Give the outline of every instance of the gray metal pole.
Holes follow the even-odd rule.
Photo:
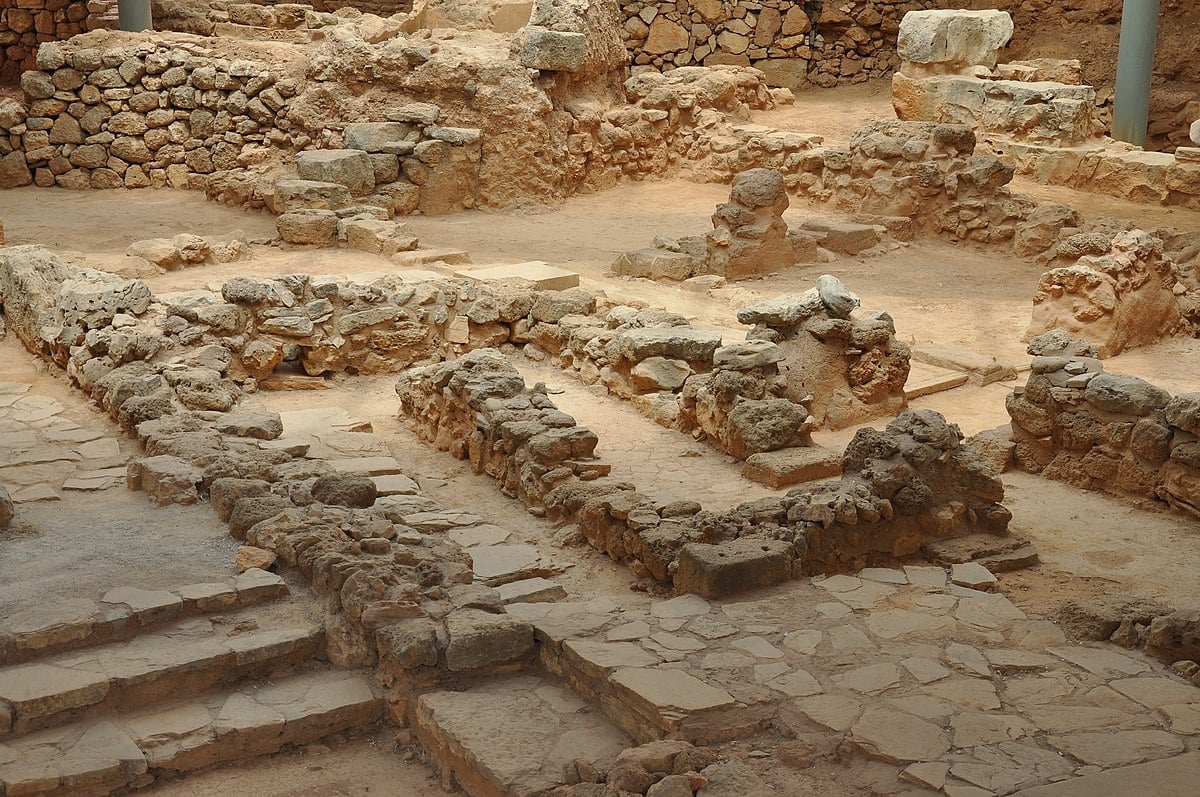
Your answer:
[[[1143,147],[1146,140],[1150,93],[1159,7],[1159,0],[1124,0],[1121,21],[1112,134],[1112,138]]]
[[[151,0],[118,0],[119,24],[119,29],[123,31],[130,31],[134,32],[153,29],[151,5]]]

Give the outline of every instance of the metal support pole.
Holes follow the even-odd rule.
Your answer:
[[[135,32],[153,29],[151,5],[151,0],[118,0],[119,24],[119,29],[123,31],[131,31]]]
[[[1159,7],[1159,0],[1124,0],[1121,21],[1112,134],[1112,138],[1143,147],[1146,140],[1150,93]]]

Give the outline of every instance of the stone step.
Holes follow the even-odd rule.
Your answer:
[[[597,770],[607,770],[620,752],[633,743],[629,737],[553,677],[534,671],[480,681],[468,691],[436,691],[419,696],[413,710],[413,729],[448,791],[457,786],[473,797],[516,797],[545,794],[563,783],[564,774],[581,758]]]
[[[686,740],[695,744],[711,744],[743,737],[757,730],[775,711],[768,694],[756,700],[736,699],[720,685],[704,680],[682,670],[659,668],[660,657],[639,646],[640,636],[612,636],[605,641],[584,638],[615,619],[615,605],[603,598],[585,602],[564,602],[544,604],[509,604],[509,613],[534,625],[541,665],[589,703],[597,706],[617,727],[641,744],[665,738]],[[689,611],[693,605],[707,607],[708,602],[696,595],[686,595],[663,603],[664,611]],[[676,659],[686,658],[695,651],[678,650]]]
[[[230,690],[212,691],[194,699],[174,701],[135,712],[114,712],[101,717],[28,734],[0,745],[0,795],[105,795],[121,789],[145,787],[163,773],[176,773],[229,763],[242,763],[252,757],[277,752],[286,746],[311,743],[335,733],[364,727],[378,721],[381,706],[367,675],[337,670],[317,670],[267,682],[245,682]]]
[[[76,649],[125,640],[178,619],[240,609],[286,597],[289,589],[278,575],[253,568],[228,581],[192,584],[172,590],[148,590],[132,587],[115,587],[97,599],[67,597],[49,601],[0,618],[0,665],[15,664]]]
[[[0,739],[92,716],[104,711],[142,707],[164,699],[197,695],[220,684],[258,676],[291,667],[324,652],[324,632],[319,624],[259,611],[252,615],[182,620],[126,641],[52,656],[33,662],[0,668]]]

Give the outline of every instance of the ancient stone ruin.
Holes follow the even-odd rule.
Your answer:
[[[22,0],[0,8],[0,696],[0,796],[389,794],[483,797],[761,797],[809,794],[975,797],[1173,794],[1200,780],[1200,342],[1200,132],[1193,8],[1163,5],[1143,139],[1122,130],[1128,92],[1112,100],[1118,47],[1127,55],[1135,10],[1070,0],[960,9],[946,3],[542,0],[291,3]]]

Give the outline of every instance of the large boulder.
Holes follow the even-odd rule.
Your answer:
[[[1008,12],[993,10],[925,10],[907,12],[901,21],[897,42],[897,51],[902,61],[923,66],[942,73],[953,73],[975,66],[995,67],[997,60],[997,54],[1010,40],[1014,31],[1012,19]]]

